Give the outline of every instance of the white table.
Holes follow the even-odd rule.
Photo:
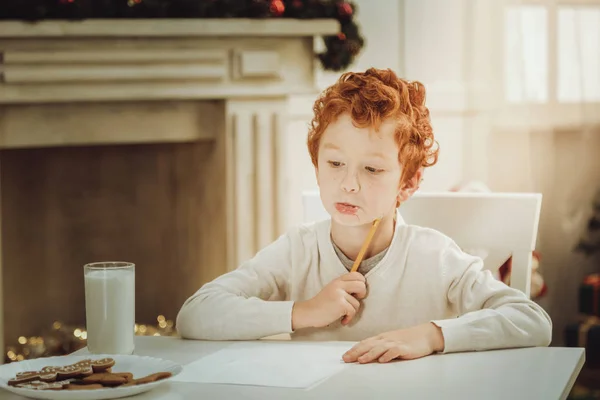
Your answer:
[[[150,392],[134,397],[136,400],[157,399],[165,400],[192,399],[254,399],[258,400],[273,399],[375,399],[379,400],[390,399],[487,399],[542,399],[546,400],[566,398],[584,363],[584,348],[531,348],[439,355],[434,355],[416,360],[382,364],[353,365],[309,390],[264,387],[170,382]],[[230,342],[189,341],[171,337],[136,337],[136,354],[164,358],[183,364],[189,363],[227,346]],[[3,391],[0,395],[1,400],[10,400],[20,398]],[[74,354],[86,354],[87,350],[83,349]]]

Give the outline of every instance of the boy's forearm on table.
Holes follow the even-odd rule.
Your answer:
[[[222,295],[200,299],[193,299],[183,306],[177,318],[177,330],[183,338],[206,340],[253,340],[272,335],[291,332],[291,326],[292,302],[282,301],[266,301],[255,298],[245,298],[233,295]]]
[[[550,319],[545,317],[543,313],[528,307],[523,303],[520,308],[512,305],[507,305],[497,309],[484,309],[472,312],[457,318],[431,321],[441,328],[445,342],[443,352],[456,352],[478,350],[487,350],[511,347],[522,347],[545,346],[550,344],[552,333],[552,325]]]

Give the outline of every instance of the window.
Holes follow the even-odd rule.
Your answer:
[[[521,0],[521,4],[508,6],[505,10],[504,33],[504,88],[506,102],[514,103],[544,104],[551,102],[562,104],[589,102],[600,102],[600,1],[587,0],[585,6],[569,0],[536,0],[534,4],[527,4],[527,0]]]
[[[558,12],[557,47],[558,69],[557,96],[559,102],[595,102],[600,101],[600,7],[559,7]]]
[[[546,102],[548,98],[548,42],[547,9],[542,6],[514,6],[507,9],[505,15],[505,44],[504,52],[505,90],[506,98],[510,103],[531,102]]]

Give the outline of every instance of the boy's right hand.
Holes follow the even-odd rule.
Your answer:
[[[295,303],[292,310],[292,330],[310,327],[323,327],[343,317],[342,324],[347,325],[356,314],[360,306],[359,300],[365,298],[367,292],[365,279],[363,275],[357,272],[350,272],[332,281],[326,286],[314,297],[308,300]]]

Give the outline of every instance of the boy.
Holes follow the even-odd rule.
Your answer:
[[[346,73],[317,99],[308,139],[308,148],[314,165],[322,202],[332,219],[294,228],[235,270],[205,285],[185,302],[177,317],[177,329],[184,338],[216,340],[249,340],[289,332],[292,339],[359,341],[342,358],[347,362],[388,362],[394,359],[414,359],[436,352],[453,352],[529,346],[548,346],[551,340],[551,320],[544,310],[520,292],[493,278],[489,271],[482,271],[482,259],[465,254],[450,238],[434,230],[404,224],[396,208],[418,189],[423,169],[436,163],[438,152],[425,103],[425,89],[422,84],[399,79],[392,71],[371,69],[363,73]],[[348,273],[374,221],[380,217],[381,222],[358,272]]]

